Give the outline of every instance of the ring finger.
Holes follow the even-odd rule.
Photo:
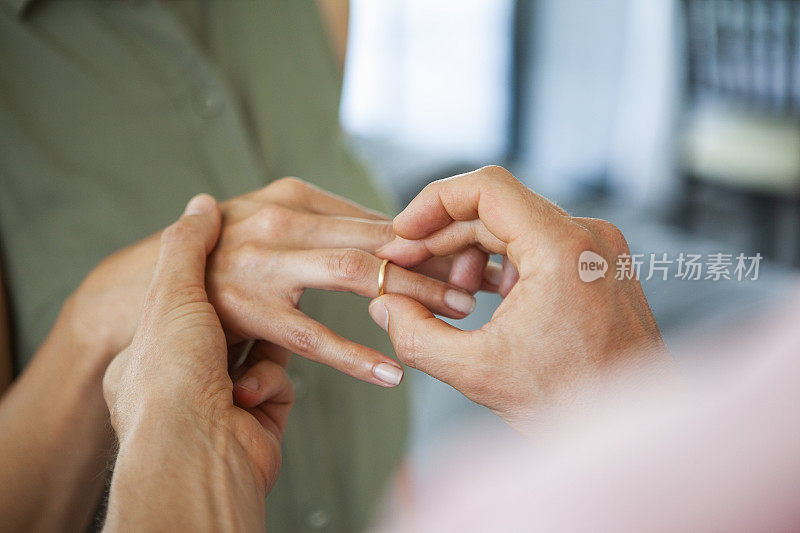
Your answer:
[[[378,296],[378,276],[383,260],[369,253],[355,249],[314,250],[290,251],[282,252],[279,261],[284,271],[292,277],[288,284],[295,284],[297,298],[307,288],[342,291],[350,291],[365,297],[374,298]],[[402,294],[418,301],[434,312],[452,318],[462,318],[472,312],[475,306],[475,299],[471,294],[452,285],[388,263],[385,276],[384,292]]]

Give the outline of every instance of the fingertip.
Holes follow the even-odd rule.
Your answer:
[[[258,394],[261,387],[259,379],[257,377],[246,374],[235,382],[233,389],[234,401],[239,406],[247,408],[257,405],[260,401]]]
[[[249,408],[259,404],[258,391],[259,385],[257,379],[252,377],[245,377],[234,385],[233,394],[234,403],[240,407]],[[255,391],[246,385],[242,385],[240,382],[250,380],[255,381]]]
[[[449,277],[449,283],[470,293],[474,293],[478,291],[482,284],[489,257],[487,253],[475,247],[470,247],[456,254],[453,260]]]
[[[406,268],[411,268],[431,257],[431,254],[423,242],[410,240],[400,237],[396,237],[391,241],[384,245],[376,251],[376,255],[383,259],[388,259],[397,265]]]
[[[503,270],[502,265],[495,262],[489,262],[484,272],[483,280],[490,286],[499,287],[503,280]]]
[[[205,237],[205,250],[207,255],[213,249],[219,236],[221,225],[221,212],[219,208],[218,203],[214,197],[206,193],[201,193],[194,196],[187,204],[183,214],[184,217],[201,217],[198,219],[188,219],[186,223],[193,227],[200,228]]]
[[[213,196],[206,193],[200,193],[195,196],[188,202],[184,211],[184,215],[188,216],[197,215],[202,215],[211,213],[217,208],[217,203]]]
[[[512,263],[506,258],[504,258],[503,265],[502,280],[498,288],[498,292],[504,299],[519,280],[519,273]]]
[[[383,300],[383,295],[373,300],[370,304],[368,310],[371,317],[384,331],[388,331],[388,321],[389,319],[388,310]]]
[[[400,294],[387,294],[373,300],[373,303],[378,302],[386,309],[387,315],[387,321],[394,320],[399,321],[391,327],[396,330],[400,324],[413,317],[419,318],[434,317],[434,313],[427,307],[413,298]]]
[[[476,298],[471,294],[462,290],[450,289],[445,292],[444,299],[445,304],[452,310],[461,315],[466,316],[472,313],[476,306]]]

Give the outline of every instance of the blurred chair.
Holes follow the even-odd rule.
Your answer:
[[[793,0],[683,0],[688,58],[687,65],[688,104],[682,130],[679,136],[680,160],[685,180],[685,188],[680,215],[682,223],[689,227],[697,222],[698,207],[707,208],[712,202],[742,204],[755,233],[752,246],[766,255],[775,255],[778,247],[778,218],[784,208],[790,208],[796,224],[800,215],[800,41],[800,2]],[[796,244],[791,259],[796,262]]]

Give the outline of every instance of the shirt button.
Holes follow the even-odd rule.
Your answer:
[[[328,526],[331,520],[331,517],[328,511],[323,508],[314,508],[306,516],[307,525],[312,529],[320,530]]]
[[[225,107],[225,102],[222,95],[214,91],[209,90],[200,92],[195,96],[193,104],[194,109],[198,116],[205,119],[212,119],[219,115]]]

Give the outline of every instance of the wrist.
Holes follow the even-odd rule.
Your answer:
[[[194,414],[183,411],[167,411],[157,408],[144,411],[120,438],[119,452],[112,480],[107,524],[130,524],[145,527],[156,516],[161,523],[166,519],[183,524],[189,529],[199,527],[223,530],[249,530],[263,528],[265,490],[239,442],[227,428]]]
[[[58,321],[74,335],[82,340],[89,354],[95,355],[98,361],[107,365],[110,360],[130,343],[140,315],[142,304],[154,270],[159,248],[159,234],[155,234],[106,258],[94,268],[64,303]]]
[[[112,424],[117,434],[120,452],[124,449],[161,446],[168,442],[182,442],[178,447],[196,448],[195,452],[227,464],[234,464],[242,466],[258,481],[262,476],[252,466],[248,455],[228,423],[231,413],[219,413],[214,416],[165,399],[142,398],[133,412],[126,413],[124,419],[112,416]],[[265,485],[258,482],[259,487]]]
[[[103,321],[95,320],[90,317],[90,312],[96,308],[91,301],[87,301],[79,289],[65,301],[54,325],[51,335],[56,336],[63,342],[67,342],[76,349],[82,359],[88,363],[93,364],[104,371],[108,364],[124,347],[116,340],[112,329]]]
[[[150,446],[163,442],[177,440],[182,436],[192,435],[193,439],[180,439],[189,442],[213,442],[217,432],[206,420],[190,412],[146,399],[145,398],[133,411],[125,413],[124,417],[112,417],[112,425],[117,435],[120,451],[125,449],[144,445]]]

